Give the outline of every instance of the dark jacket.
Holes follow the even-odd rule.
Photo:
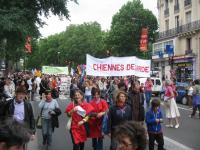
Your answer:
[[[110,107],[108,114],[108,127],[109,133],[112,133],[113,132],[115,127],[120,124],[124,122],[125,121],[132,120],[132,118],[131,107],[129,105],[125,105],[123,109],[122,107],[122,109],[115,105],[114,105]]]
[[[54,128],[59,128],[59,125],[58,116],[61,115],[61,110],[59,108],[55,108],[57,109],[54,109],[55,114],[51,115],[52,124],[52,128],[54,132]]]
[[[160,110],[160,109],[155,113],[151,108],[146,114],[146,118],[147,128],[148,132],[153,133],[161,133],[162,131],[161,122],[157,123],[156,120],[157,119],[163,119],[162,114]]]
[[[130,105],[132,109],[132,119],[135,121],[144,121],[144,117],[145,113],[144,108],[144,94],[139,92],[131,91],[129,91],[128,96],[128,102],[127,100],[128,105]]]
[[[27,127],[32,130],[33,133],[35,133],[35,122],[34,115],[31,103],[30,103],[26,101],[24,101],[24,112],[25,114],[24,118],[24,122]],[[4,114],[7,117],[13,117],[14,113],[14,99],[11,100],[7,103],[5,107],[6,107]]]
[[[40,89],[39,94],[42,95],[42,93],[45,93],[45,91],[50,89],[48,86],[48,82],[46,80],[42,79],[40,85]]]

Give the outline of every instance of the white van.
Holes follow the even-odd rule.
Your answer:
[[[162,80],[160,78],[152,77],[151,78],[153,84],[152,93],[158,96],[162,90],[163,86],[162,84]],[[141,83],[145,84],[145,83],[147,79],[148,78],[140,78],[138,79],[140,83],[141,86]]]

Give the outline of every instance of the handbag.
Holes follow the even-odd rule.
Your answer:
[[[168,98],[170,97],[164,96],[164,106],[166,107],[170,107],[170,100]]]
[[[108,120],[108,114],[106,114],[108,113],[104,114],[102,122],[102,133],[106,135],[109,133]]]
[[[42,127],[42,112],[44,108],[44,106],[43,106],[40,113],[37,118],[36,123],[36,128],[41,129]]]
[[[69,117],[68,121],[67,122],[66,129],[69,130],[71,129],[72,117]]]
[[[66,129],[69,130],[71,129],[72,120],[72,116],[70,116],[68,120],[66,125]],[[73,103],[73,108],[74,106],[74,101]]]

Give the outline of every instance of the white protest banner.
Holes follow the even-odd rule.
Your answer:
[[[150,60],[146,60],[140,59],[134,56],[128,57],[110,57],[102,59],[96,58],[91,56],[87,54],[86,59],[86,73],[87,75],[96,76],[123,76],[134,75],[140,77],[150,77],[150,70],[151,62]]]
[[[68,67],[64,67],[50,66],[42,66],[42,72],[43,74],[56,75],[61,74],[66,75],[70,74],[68,72]]]
[[[71,78],[70,76],[63,76],[59,78],[61,79],[60,91],[64,94],[69,94],[70,92]]]

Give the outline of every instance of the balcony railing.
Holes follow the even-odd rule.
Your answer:
[[[174,5],[174,13],[180,12],[179,11],[179,4],[175,4],[177,5]]]
[[[178,34],[180,34],[190,32],[195,30],[200,29],[200,20],[199,20],[183,25],[179,26],[175,28],[170,29],[163,32],[160,32],[158,37],[158,41],[159,40],[172,37],[178,36]]]
[[[191,3],[191,0],[185,0],[184,3],[185,8],[186,6],[191,5],[192,1]]]
[[[169,8],[166,8],[164,11],[165,18],[167,16],[169,16]]]

